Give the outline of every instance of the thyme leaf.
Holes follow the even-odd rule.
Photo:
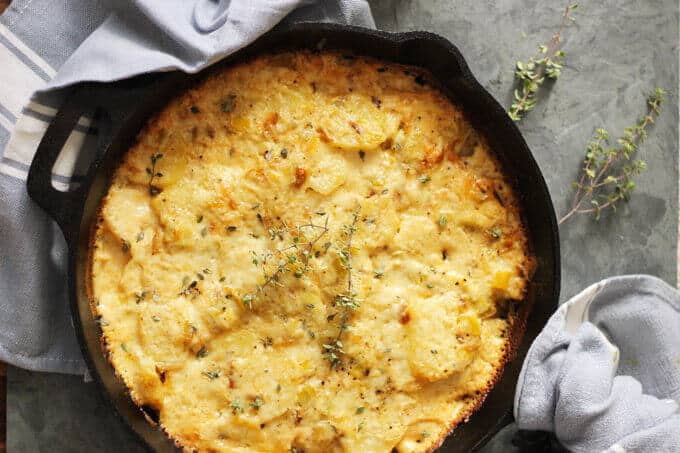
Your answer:
[[[146,168],[146,172],[149,176],[149,180],[148,185],[149,194],[153,197],[159,194],[163,190],[153,184],[154,179],[164,175],[160,172],[156,171],[156,166],[159,160],[163,157],[163,153],[154,153],[150,156],[151,166]]]
[[[202,374],[203,375],[209,379],[212,380],[219,378],[221,375],[221,370],[215,370],[213,371],[203,371]]]

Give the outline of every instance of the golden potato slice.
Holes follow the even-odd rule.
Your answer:
[[[372,101],[370,96],[352,93],[331,100],[329,107],[323,111],[318,126],[322,139],[335,146],[347,151],[356,151],[361,150],[368,151],[377,148],[396,132],[400,121],[396,115],[383,109],[379,109]]]
[[[409,359],[413,372],[419,377],[428,381],[438,381],[463,370],[470,364],[480,344],[481,332],[481,326],[479,318],[473,313],[462,313],[456,300],[450,295],[444,295],[435,297],[407,307],[405,317],[407,317],[406,328],[408,337]]]

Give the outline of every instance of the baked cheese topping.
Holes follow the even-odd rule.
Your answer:
[[[451,102],[419,70],[366,58],[330,53],[295,52],[265,56],[212,73],[206,80],[177,98],[148,123],[114,175],[92,238],[91,294],[112,363],[138,405],[156,413],[163,428],[180,446],[201,451],[407,452],[431,450],[481,402],[502,369],[510,340],[509,300],[522,300],[533,265],[515,196],[488,147]]]

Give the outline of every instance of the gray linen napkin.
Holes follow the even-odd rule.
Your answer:
[[[530,348],[519,379],[515,399],[515,418],[520,429],[554,432],[560,442],[573,452],[680,452],[680,293],[657,278],[641,275],[609,278],[587,288],[559,308]]]
[[[372,27],[374,23],[367,3],[362,0],[232,0],[14,0],[0,21],[0,209],[0,360],[31,370],[83,374],[86,370],[75,336],[69,313],[66,289],[66,256],[63,238],[51,220],[28,197],[25,187],[26,174],[38,143],[63,98],[52,89],[83,81],[112,81],[148,72],[177,69],[194,72],[245,46],[281,21],[328,21]],[[96,130],[85,116],[73,132],[53,170],[53,185],[62,190],[79,181],[86,170],[77,156],[94,152]]]
[[[311,1],[299,0],[216,1],[210,0],[135,0],[113,10],[101,26],[85,40],[74,54],[60,69],[56,76],[47,86],[47,90],[65,86],[82,81],[111,81],[123,79],[141,73],[179,69],[186,72],[195,72],[242,48],[270,29],[290,13],[295,15],[288,20],[301,20],[332,21],[375,28],[368,4],[362,0]]]

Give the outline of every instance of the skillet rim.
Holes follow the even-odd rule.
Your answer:
[[[397,51],[400,45],[410,42],[420,42],[432,47],[438,46],[453,57],[460,73],[456,76],[470,85],[470,90],[481,96],[495,111],[490,111],[490,116],[497,116],[501,112],[505,122],[504,126],[514,140],[519,153],[525,160],[524,165],[537,181],[540,191],[539,197],[548,209],[548,229],[551,234],[549,257],[553,264],[552,269],[547,270],[552,289],[546,297],[552,308],[556,308],[559,295],[560,277],[559,233],[557,227],[555,213],[546,183],[534,158],[516,126],[507,116],[504,110],[473,76],[458,49],[446,39],[432,33],[419,31],[399,33],[394,33],[336,24],[306,22],[276,28],[264,35],[252,44],[219,62],[215,67],[229,64],[255,54],[268,53],[255,48],[258,42],[291,35],[311,32],[325,34],[339,33],[352,35],[352,39],[363,39],[378,38],[384,42],[390,42]],[[100,374],[100,370],[93,355],[98,354],[99,361],[103,355],[100,347],[95,353],[85,337],[85,327],[81,314],[81,298],[79,294],[80,285],[78,280],[83,238],[89,243],[89,234],[81,234],[92,226],[89,222],[87,228],[83,229],[83,224],[88,216],[84,211],[93,190],[93,184],[101,172],[105,163],[118,162],[123,154],[107,152],[115,143],[120,141],[122,126],[114,135],[110,143],[106,147],[106,152],[91,165],[81,188],[70,194],[76,213],[70,213],[73,220],[70,224],[54,215],[51,209],[45,209],[59,221],[69,246],[69,290],[71,310],[75,328],[83,355],[90,371],[101,392],[106,394],[116,413],[124,422],[135,433],[145,446],[150,447],[148,439],[137,430],[129,419],[120,412],[116,399]],[[472,448],[479,448],[504,425],[508,414],[499,418],[495,424],[480,435]],[[180,74],[175,76],[189,86],[209,73],[212,67],[192,75]],[[526,343],[529,333],[525,331],[520,337],[513,348],[513,353],[519,353],[520,344]],[[513,181],[523,213],[525,209],[523,193],[518,188],[518,184]],[[30,196],[40,203],[39,196],[28,181]],[[164,93],[162,106],[179,91],[171,90],[173,94]],[[137,131],[143,127],[150,115],[142,114],[145,119],[138,124]],[[508,173],[504,160],[499,158],[504,168],[504,174]],[[498,381],[487,395],[493,395]],[[284,44],[282,48],[305,48],[302,46],[288,47]],[[375,56],[390,61],[395,60],[389,57]],[[527,225],[527,229],[533,237],[533,230]],[[506,363],[502,370],[507,370],[509,363]],[[452,437],[449,432],[448,439],[455,437],[456,429]],[[435,76],[442,85],[448,85]],[[457,427],[470,426],[471,422]],[[101,329],[97,328],[99,336],[101,337]],[[109,372],[116,373],[111,366]],[[402,64],[409,64],[402,61],[395,61]],[[366,54],[358,50],[356,54]],[[92,87],[84,86],[84,91]],[[527,307],[526,318],[530,314]],[[540,324],[548,320],[546,316]],[[518,357],[508,357],[512,361]],[[531,244],[536,245],[532,237]],[[493,151],[500,158],[499,152]],[[256,49],[253,54],[249,50]],[[159,110],[153,109],[151,114]],[[99,205],[103,197],[99,197]],[[448,98],[452,97],[445,91]],[[507,175],[513,178],[517,175]],[[479,413],[476,409],[471,412]],[[431,73],[435,72],[426,68]]]

